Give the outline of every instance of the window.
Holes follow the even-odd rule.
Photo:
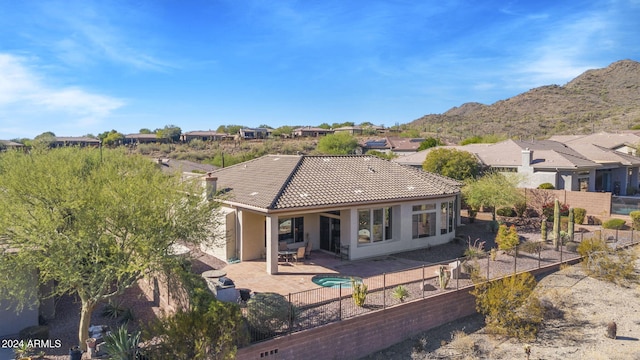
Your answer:
[[[440,225],[441,234],[445,234],[453,231],[454,227],[455,211],[454,201],[445,202],[441,203],[441,227]]]
[[[302,242],[304,241],[304,230],[303,217],[297,217],[295,218],[283,218],[278,220],[279,224],[279,236],[278,234],[279,241],[286,241],[287,243]]]
[[[362,209],[358,210],[358,243],[361,244],[380,242],[391,239],[392,235],[392,213],[391,208],[377,208],[373,209]]]
[[[436,204],[424,204],[422,205],[417,205],[413,206],[412,227],[412,238],[422,238],[436,235]]]

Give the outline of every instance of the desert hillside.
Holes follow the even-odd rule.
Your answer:
[[[610,131],[626,130],[640,125],[640,63],[632,60],[623,60],[614,63],[605,68],[589,70],[562,86],[552,85],[539,87],[513,97],[488,105],[476,103],[465,103],[442,114],[426,115],[413,121],[409,125],[422,131],[438,133],[454,141],[471,136],[492,134],[525,138],[542,138],[557,134],[580,134],[603,130]]]

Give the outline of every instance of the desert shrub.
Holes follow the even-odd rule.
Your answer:
[[[561,216],[560,219],[560,230],[563,231],[568,231],[568,220],[569,220],[568,216]]]
[[[508,253],[512,253],[516,247],[519,243],[519,237],[516,229],[513,225],[507,229],[507,225],[502,224],[499,228],[495,240],[496,244],[498,244],[498,248]]]
[[[222,302],[215,300],[209,303],[208,307],[184,310],[178,310],[175,314],[159,319],[152,323],[145,332],[146,338],[155,339],[151,345],[145,348],[145,353],[149,355],[149,359],[174,359],[178,360],[197,359],[235,359],[237,346],[246,343],[247,337],[240,307],[236,304]],[[268,322],[264,326],[268,327],[272,323]]]
[[[480,241],[480,238],[476,239],[472,244],[471,239],[469,236],[467,243],[467,248],[464,253],[464,256],[467,257],[472,258],[479,257],[485,254],[484,245],[485,245],[485,241]]]
[[[634,267],[637,256],[632,250],[616,250],[608,246],[605,241],[599,238],[591,238],[581,242],[577,249],[578,253],[584,258],[582,263],[587,274],[596,278],[620,284],[624,284],[625,282],[638,280]]]
[[[543,215],[549,222],[553,222],[553,220],[555,204],[554,202],[550,202],[545,204],[544,204],[542,208]],[[560,204],[560,216],[568,216],[569,214],[569,205],[565,204]]]
[[[582,208],[574,208],[574,223],[579,225],[583,224],[584,220],[586,216],[586,209]]]
[[[402,302],[409,296],[409,293],[407,289],[403,285],[399,285],[394,288],[394,289],[392,293],[393,298],[394,298]]]
[[[543,318],[543,309],[538,298],[532,293],[537,283],[533,276],[529,273],[522,273],[498,280],[489,282],[478,282],[470,293],[476,297],[476,309],[485,316],[488,331],[496,334],[523,339],[530,339],[535,337]]]
[[[587,221],[589,225],[600,225],[602,224],[602,220],[594,216],[587,216]]]
[[[527,210],[527,206],[526,202],[519,202],[514,205],[514,209],[517,217],[523,217],[525,214]]]
[[[624,227],[626,223],[624,219],[619,219],[613,218],[606,221],[602,224],[603,228],[608,229],[620,229]]]
[[[543,183],[538,186],[538,189],[546,189],[551,190],[555,189],[555,186],[553,184],[549,183]]]
[[[252,333],[257,335],[264,339],[275,335],[283,330],[288,328],[290,324],[297,316],[297,309],[282,295],[270,292],[258,293],[251,297],[247,302],[247,311],[246,318]]]
[[[570,241],[566,243],[566,250],[570,252],[576,252],[579,244],[576,242]]]
[[[460,358],[466,359],[468,358],[472,358],[478,354],[479,348],[473,338],[469,336],[463,331],[458,330],[451,333],[451,341],[449,345],[454,351],[456,351]]]
[[[633,211],[628,215],[630,215],[632,222],[632,226],[634,230],[640,230],[640,211]]]
[[[141,341],[141,332],[136,332],[129,334],[125,326],[121,326],[115,331],[105,337],[105,343],[101,346],[101,350],[105,352],[109,357],[109,359],[120,360],[137,360],[140,353],[139,344]]]
[[[545,249],[545,245],[544,241],[527,241],[523,243],[522,243],[519,248],[523,251],[530,254],[538,254],[543,250]]]
[[[367,285],[362,283],[361,281],[356,281],[356,280],[352,278],[351,281],[352,289],[353,289],[352,293],[352,297],[356,306],[362,307],[365,303],[368,289]]]
[[[102,312],[102,316],[108,318],[112,319],[116,319],[119,317],[124,314],[124,313],[127,309],[123,306],[121,301],[110,301],[104,305]]]
[[[189,147],[193,149],[200,150],[204,150],[206,147],[206,143],[201,139],[192,139],[188,144]]]
[[[515,211],[512,208],[508,207],[505,207],[497,209],[496,214],[500,216],[508,217],[512,217],[515,215]]]

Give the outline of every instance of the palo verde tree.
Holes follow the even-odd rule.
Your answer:
[[[20,307],[28,306],[33,297],[24,296],[26,289],[33,286],[33,273],[37,270],[39,283],[56,283],[51,295],[74,294],[81,300],[81,314],[78,336],[79,343],[84,349],[92,312],[97,304],[122,293],[146,274],[176,267],[179,260],[170,252],[175,243],[198,244],[209,238],[215,201],[204,201],[201,184],[182,182],[178,176],[165,175],[149,160],[139,156],[127,155],[121,150],[62,148],[25,154],[21,152],[7,152],[0,154],[0,272],[0,298],[16,299]]]
[[[347,133],[343,132],[338,132],[340,133],[330,134],[323,137],[318,141],[317,151],[323,154],[336,155],[345,155],[353,153],[356,148],[358,144],[357,139],[351,135]]]
[[[523,201],[523,194],[516,188],[520,181],[519,177],[514,174],[504,174],[497,172],[491,172],[479,178],[468,180],[462,190],[463,196],[467,204],[476,209],[480,208],[481,206],[493,208],[492,219],[496,221],[496,209],[507,206],[511,206],[519,202]]]

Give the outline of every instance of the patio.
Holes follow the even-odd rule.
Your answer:
[[[270,275],[264,271],[266,261],[245,261],[225,266],[227,277],[233,280],[237,288],[247,288],[254,292],[274,292],[284,295],[319,288],[321,287],[312,282],[312,277],[319,274],[332,274],[365,278],[386,273],[422,266],[425,262],[396,257],[391,255],[363,260],[356,260],[352,261],[342,260],[331,253],[320,251],[312,251],[310,258],[295,262],[279,262],[277,275]]]

